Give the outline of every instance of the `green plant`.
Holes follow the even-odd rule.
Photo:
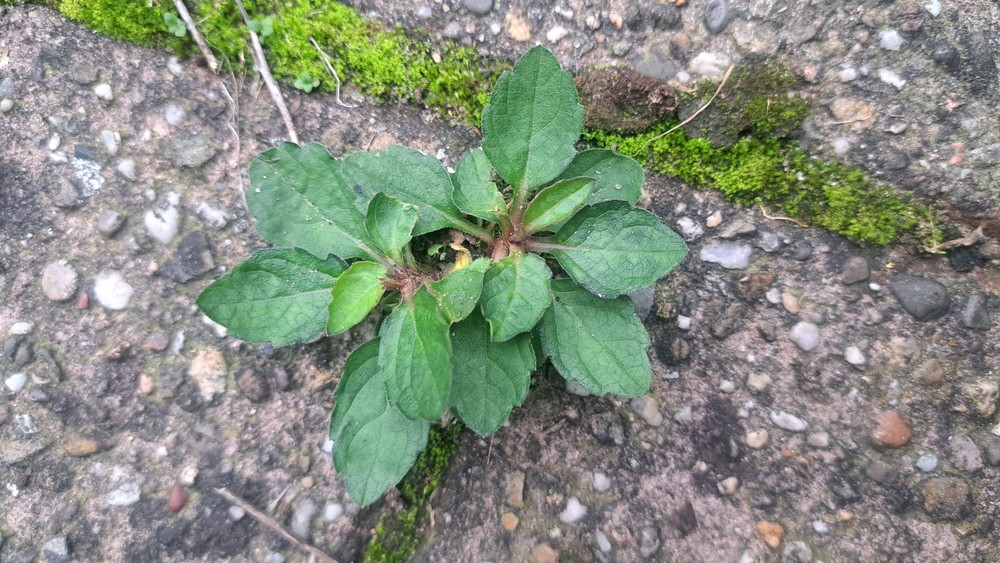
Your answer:
[[[255,33],[257,33],[262,43],[270,36],[273,34],[273,24],[274,22],[273,17],[266,17],[262,18],[255,18],[250,20],[248,27]]]
[[[293,85],[297,88],[307,93],[309,93],[321,83],[308,72],[300,73],[295,80]]]
[[[640,197],[644,174],[637,162],[606,149],[576,151],[584,117],[572,79],[546,49],[536,46],[499,79],[482,119],[483,146],[465,154],[451,175],[435,158],[401,146],[334,159],[323,146],[285,143],[264,152],[250,165],[247,203],[262,237],[278,247],[259,251],[203,291],[197,305],[239,339],[283,345],[345,332],[373,311],[385,311],[377,337],[359,347],[347,358],[336,393],[329,434],[334,442],[334,462],[355,502],[368,505],[404,476],[427,441],[429,425],[450,411],[480,435],[493,434],[526,398],[531,372],[547,357],[562,375],[599,395],[640,396],[650,388],[649,337],[625,294],[649,287],[681,261],[687,250],[682,240],[651,213],[633,207]]]
[[[170,33],[177,37],[184,37],[187,33],[187,29],[185,24],[176,14],[169,12],[163,13],[163,19]]]

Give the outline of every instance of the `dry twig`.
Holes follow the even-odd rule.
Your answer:
[[[215,492],[243,509],[264,525],[273,530],[289,541],[311,554],[316,560],[325,563],[337,563],[337,561],[319,549],[307,543],[290,532],[272,518],[267,515],[249,503],[229,491],[225,488],[214,488]]]
[[[185,23],[193,38],[205,59],[210,69],[214,72],[218,72],[220,66],[218,61],[212,53],[203,36],[201,35],[182,0],[172,0],[181,18]]]
[[[239,171],[238,176],[241,192],[245,192],[245,188],[240,163],[241,155],[241,137],[239,131],[239,121],[240,109],[239,98],[242,87],[241,83],[237,81],[231,62],[226,56],[225,61],[236,92],[235,96],[231,94],[226,84],[225,80],[220,80],[223,91],[232,107],[232,119],[227,122],[235,141],[236,163],[236,169]]]
[[[291,141],[298,145],[299,141],[290,114],[286,106],[280,90],[271,73],[265,58],[258,35],[250,27],[250,20],[241,0],[235,0],[250,34],[253,58],[258,71],[264,80],[272,97],[280,112],[284,121]]]
[[[331,64],[329,56],[322,50],[312,36],[309,37],[310,42],[320,55],[328,71],[333,75],[336,85],[335,98],[335,102],[339,105],[346,108],[355,108],[358,106],[354,104],[348,104],[342,101],[340,97],[341,83],[338,74]]]
[[[766,209],[763,204],[758,202],[758,204],[764,217],[770,220],[775,220],[791,222],[803,228],[808,228],[809,225],[792,218],[784,216],[775,216],[769,215]]]
[[[675,126],[665,132],[658,135],[646,141],[633,156],[635,156],[649,145],[650,143],[663,137],[682,127],[697,117],[702,112],[710,106],[714,100],[719,94],[725,85],[734,69],[736,65],[730,65],[723,77],[716,90],[708,101],[690,116]]]
[[[924,249],[926,253],[936,254],[948,249],[963,246],[970,246],[982,240],[985,236],[981,225],[971,233],[963,237],[931,246]]]

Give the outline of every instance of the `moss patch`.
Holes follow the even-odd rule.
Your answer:
[[[921,208],[910,204],[891,188],[877,183],[859,170],[812,158],[790,141],[744,137],[728,148],[715,147],[705,138],[689,138],[681,128],[663,137],[656,138],[675,125],[675,121],[662,124],[644,133],[629,135],[599,131],[585,132],[585,140],[630,155],[659,173],[677,178],[696,188],[714,187],[720,190],[730,202],[750,206],[761,203],[773,214],[785,214],[817,225],[860,241],[884,245],[918,226]]]
[[[430,497],[439,484],[440,479],[450,463],[462,427],[456,423],[447,427],[431,426],[426,449],[421,453],[413,467],[398,487],[405,507],[401,513],[385,514],[380,518],[373,537],[365,551],[365,561],[391,563],[403,563],[409,560],[421,543],[421,529],[426,518]]]

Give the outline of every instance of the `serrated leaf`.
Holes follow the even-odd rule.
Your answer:
[[[380,332],[381,340],[379,363],[384,372],[388,399],[408,417],[413,419],[438,420],[447,408],[452,376],[451,358],[452,354],[449,330],[450,323],[443,315],[434,297],[422,286],[413,296],[412,301],[403,300],[384,321]]]
[[[648,333],[636,315],[634,305],[629,298],[601,299],[570,280],[557,280],[552,282],[553,301],[539,325],[543,350],[563,377],[579,383],[596,395],[614,394],[624,396],[638,396],[648,392],[651,380],[651,370],[647,350],[651,344]]]
[[[489,259],[481,258],[474,261],[469,267],[452,272],[440,280],[430,283],[426,286],[430,292],[437,300],[443,313],[449,322],[457,322],[467,317],[474,309],[479,300],[482,291],[484,275],[490,264]]]
[[[464,213],[478,218],[493,222],[500,222],[500,213],[506,213],[506,204],[496,185],[491,179],[492,167],[490,163],[482,149],[474,149],[464,155],[457,166],[452,178],[454,189],[453,198],[458,209]]]
[[[526,234],[530,234],[567,220],[585,205],[592,188],[593,178],[571,178],[559,181],[541,190],[528,205],[524,213],[522,231]]]
[[[302,248],[320,258],[333,254],[345,259],[373,257],[372,245],[365,228],[364,218],[356,203],[357,195],[348,186],[343,177],[340,162],[334,159],[323,146],[316,144],[300,146],[287,141],[262,153],[251,164],[249,169],[250,187],[246,194],[248,208],[256,220],[257,231],[266,240],[277,246]]]
[[[557,176],[574,159],[575,146],[583,127],[583,111],[571,75],[562,69],[554,56],[542,46],[532,49],[522,56],[512,71],[506,72],[499,78],[488,105],[484,108],[482,125],[483,137],[482,148],[499,175],[518,191],[525,191],[545,184]]]
[[[522,333],[504,342],[492,342],[488,322],[477,312],[452,327],[452,349],[453,381],[450,401],[456,413],[466,425],[482,436],[492,434],[506,421],[512,409],[522,404],[528,392],[531,374],[535,368],[536,357],[532,345],[531,333]]]
[[[302,249],[268,249],[257,252],[204,290],[196,302],[208,317],[227,328],[230,335],[247,341],[258,342],[269,342],[277,346],[314,339],[322,334],[327,325],[331,291],[335,280],[346,270],[346,265],[335,256],[323,261]]]
[[[332,300],[329,306],[329,318],[327,330],[329,334],[337,334],[345,331],[362,321],[365,317],[378,303],[385,291],[383,283],[388,271],[384,266],[372,262],[360,261],[352,264],[335,280],[332,292]]]
[[[678,235],[664,226],[659,218],[649,212],[631,207],[623,202],[605,202],[582,210],[574,216],[552,237],[538,247],[551,253],[574,280],[592,292],[604,297],[614,297],[649,287],[680,263],[687,251],[687,247]]]
[[[377,193],[369,203],[365,220],[367,231],[374,244],[396,263],[402,263],[401,250],[412,238],[412,233],[418,219],[418,212],[416,206],[404,203],[395,198],[382,193]]]
[[[545,312],[550,300],[549,285],[552,273],[543,259],[537,255],[524,253],[515,253],[496,263],[486,272],[481,299],[481,305],[484,316],[491,326],[492,339],[499,342],[506,341],[518,334],[532,329]]]
[[[587,177],[595,179],[592,190],[587,200],[587,205],[593,205],[606,201],[621,200],[634,205],[641,198],[644,179],[644,172],[641,166],[633,159],[606,149],[589,149],[576,154],[572,162],[559,174],[558,179],[565,179],[579,177]]]
[[[335,393],[335,407],[331,418],[330,437],[333,442],[333,461],[338,474],[343,477],[352,500],[363,507],[379,498],[385,490],[402,479],[426,445],[429,426],[426,421],[409,419],[387,401],[383,375],[378,363],[380,341],[374,339],[357,348],[346,360],[342,376]]]
[[[343,172],[348,185],[362,198],[363,206],[367,207],[368,202],[377,193],[383,193],[418,208],[418,220],[413,231],[413,237],[446,228],[465,229],[468,224],[452,200],[453,187],[450,175],[435,158],[406,147],[390,146],[387,150],[360,152],[349,155],[344,159]]]

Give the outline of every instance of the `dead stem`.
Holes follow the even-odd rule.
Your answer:
[[[784,216],[775,216],[769,215],[766,209],[763,204],[758,202],[758,204],[764,217],[770,220],[775,220],[791,222],[803,228],[808,228],[809,225],[792,218]]]
[[[709,107],[724,87],[736,65],[730,65],[718,86],[715,92],[708,101],[690,116],[681,122],[665,132],[658,135],[646,141],[632,156],[636,156],[652,142],[665,136],[682,127],[694,119],[702,112]]]
[[[356,108],[358,105],[343,103],[340,97],[341,83],[338,74],[330,62],[329,56],[322,50],[312,36],[308,37],[310,42],[320,55],[327,69],[333,76],[336,82],[335,101],[338,105],[347,108]]]
[[[217,73],[220,67],[219,63],[212,53],[204,38],[197,28],[187,9],[182,0],[172,0],[181,18],[185,23],[199,49],[206,60],[209,67],[212,71]]]

